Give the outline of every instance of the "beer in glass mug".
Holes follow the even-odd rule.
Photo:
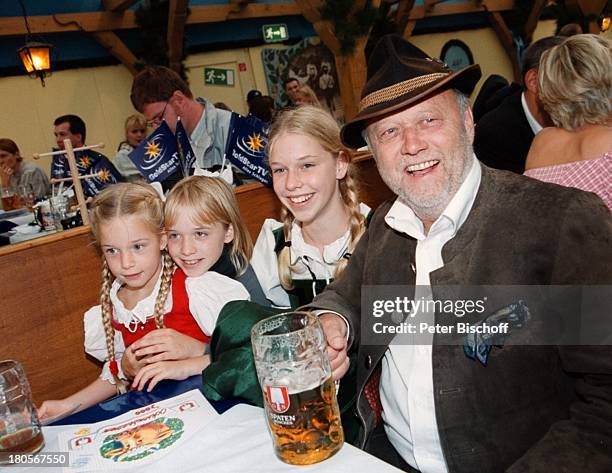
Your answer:
[[[276,455],[283,461],[290,464],[305,465],[322,461],[339,451],[343,444],[344,438],[336,396],[336,392],[327,355],[325,337],[317,316],[306,312],[290,312],[271,317],[256,324],[252,330],[252,343],[258,377],[262,389],[266,414],[273,440]]]
[[[20,199],[19,198],[12,189],[4,188],[0,191],[1,197],[2,209],[7,212],[12,210],[19,209],[21,205]]]
[[[0,464],[9,462],[10,454],[23,453],[27,454],[36,453],[44,447],[44,440],[36,410],[32,402],[29,384],[22,366],[16,361],[12,360],[0,361]]]

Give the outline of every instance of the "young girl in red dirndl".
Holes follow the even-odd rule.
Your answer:
[[[250,298],[240,282],[210,271],[198,278],[188,278],[180,268],[176,268],[166,249],[167,237],[164,231],[164,212],[162,200],[153,188],[144,184],[116,184],[102,191],[92,203],[90,215],[92,232],[103,255],[102,282],[100,304],[85,313],[85,351],[104,363],[101,376],[83,389],[62,400],[45,401],[39,410],[39,416],[43,419],[69,411],[82,410],[125,390],[130,374],[124,373],[121,362],[124,355],[131,360],[128,366],[138,366],[132,384],[140,390],[147,385],[150,391],[162,378],[180,380],[199,373],[211,362],[205,351],[221,308],[229,301]],[[133,343],[145,337],[151,341],[143,351],[135,352],[129,349]]]

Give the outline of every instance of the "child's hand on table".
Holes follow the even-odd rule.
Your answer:
[[[158,382],[164,379],[183,380],[193,375],[200,374],[203,369],[210,364],[210,355],[204,355],[197,357],[175,361],[164,361],[150,364],[141,369],[133,380],[132,386],[134,389],[143,390],[148,382],[147,392],[150,392]]]
[[[44,422],[53,417],[60,417],[65,413],[67,414],[76,411],[80,404],[65,399],[61,400],[48,400],[43,402],[41,406],[37,409],[38,413],[39,421]]]
[[[135,342],[129,347],[137,358],[147,364],[157,363],[161,361],[180,360],[202,356],[205,351],[206,344],[189,336],[172,329],[165,328],[155,330],[150,332],[140,339]]]

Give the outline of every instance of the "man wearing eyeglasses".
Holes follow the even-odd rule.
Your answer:
[[[196,157],[196,167],[204,169],[210,169],[222,165],[225,148],[231,116],[231,112],[215,108],[213,104],[204,98],[194,98],[186,82],[175,72],[168,68],[161,66],[151,66],[143,70],[134,78],[131,94],[131,100],[134,107],[146,117],[148,127],[156,128],[165,120],[171,130],[175,132],[176,124],[179,117],[190,139],[191,145]]]

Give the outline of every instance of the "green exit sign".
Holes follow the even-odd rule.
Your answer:
[[[271,25],[265,25],[262,27],[263,33],[264,41],[268,43],[285,41],[289,38],[287,26],[284,24],[275,24]]]
[[[212,68],[204,67],[204,81],[205,85],[214,85],[231,86],[233,87],[235,83],[234,78],[234,71],[230,69]]]

